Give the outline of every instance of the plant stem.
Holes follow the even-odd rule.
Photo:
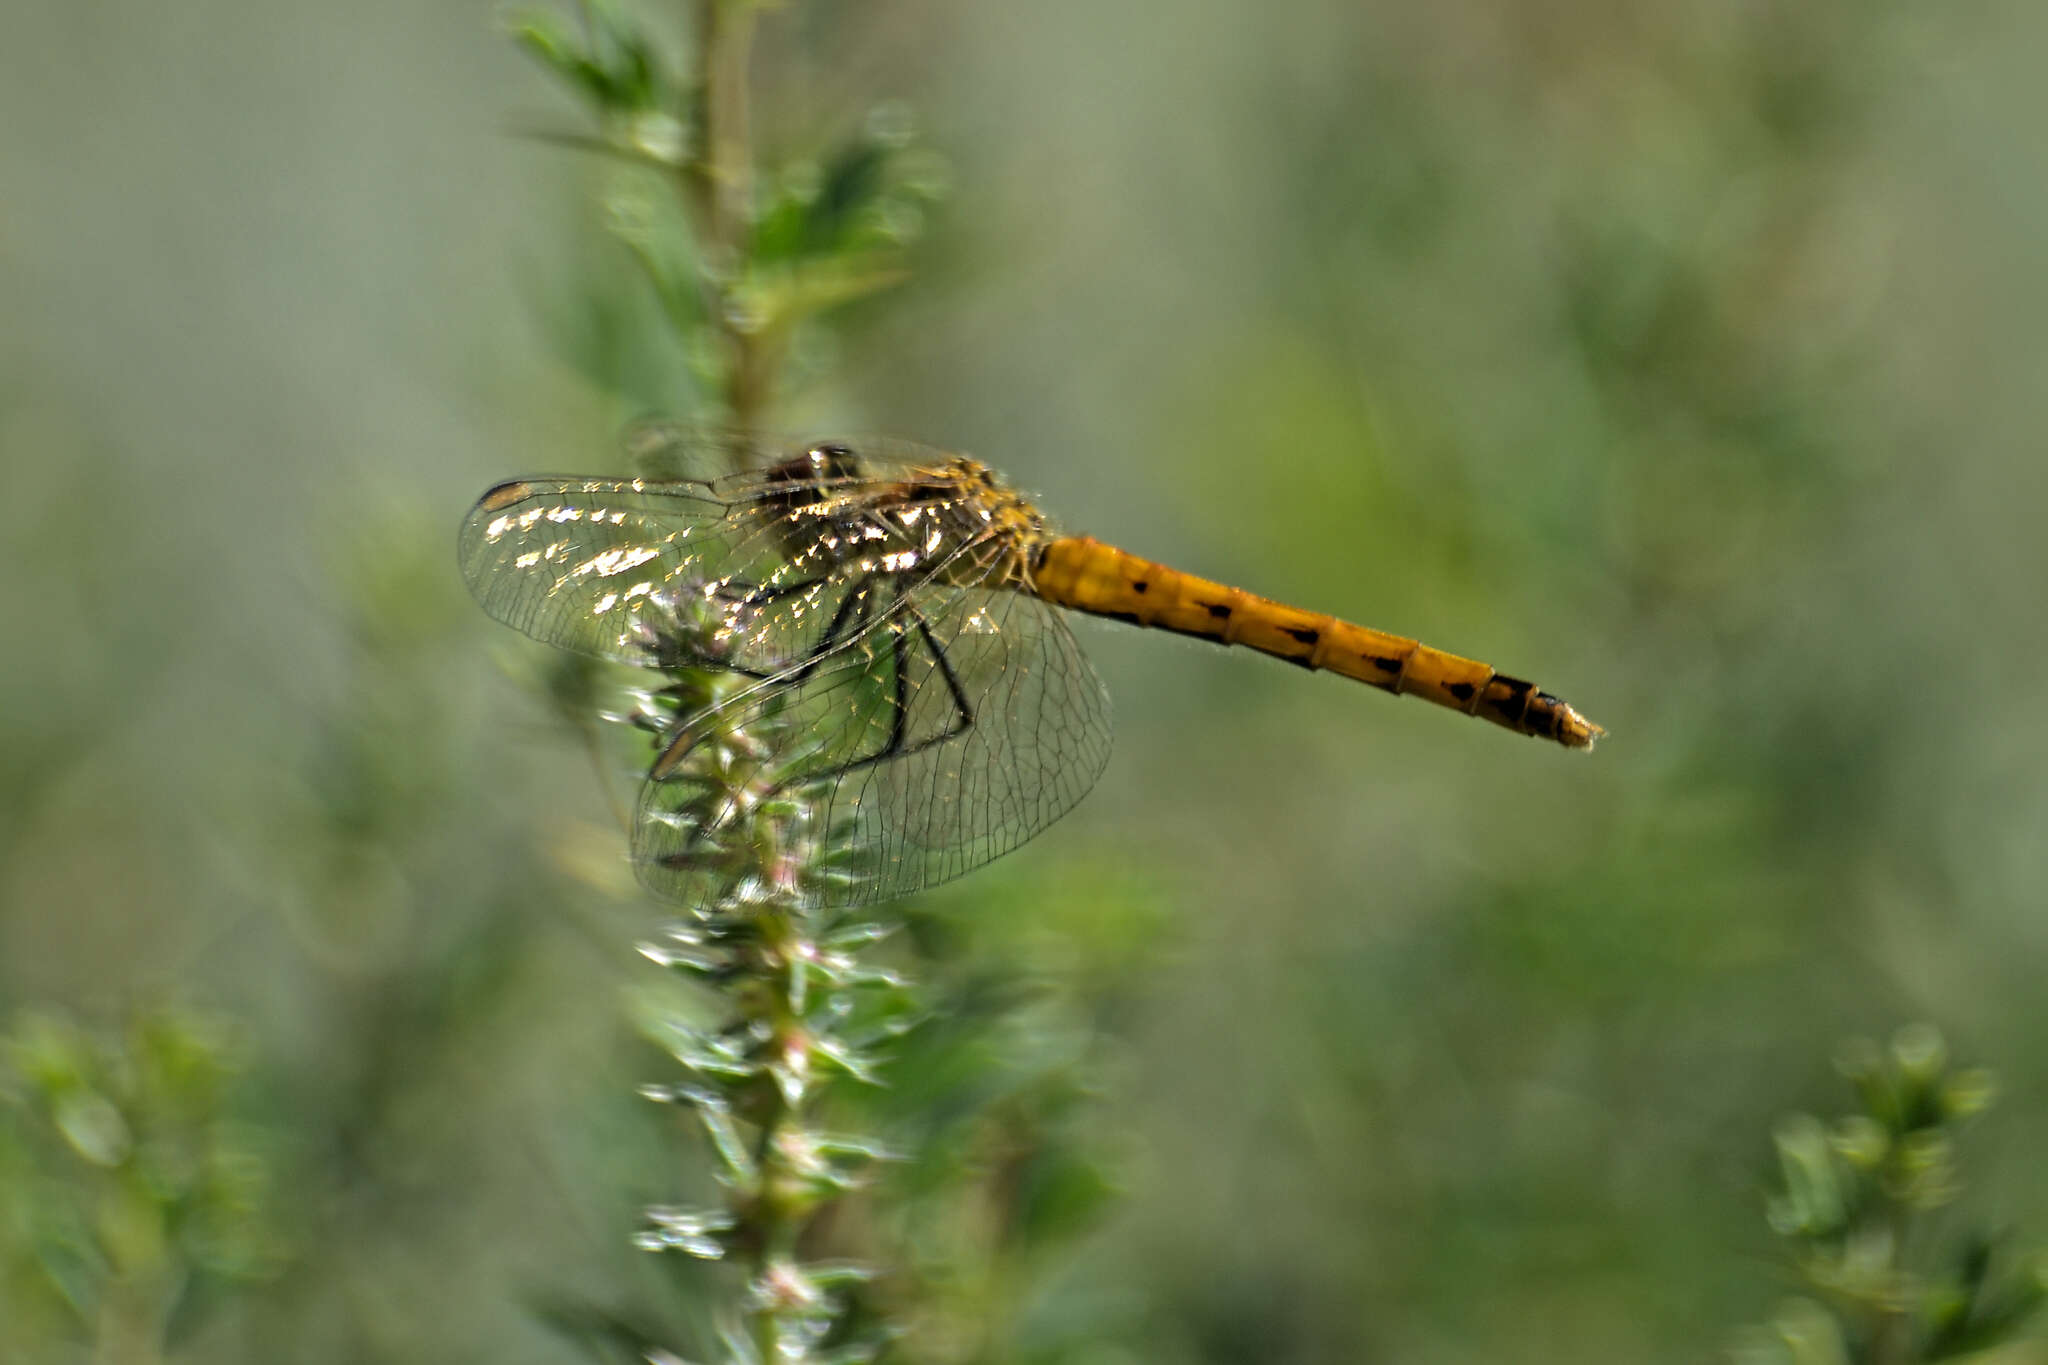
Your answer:
[[[803,1020],[802,975],[811,947],[799,910],[786,901],[774,901],[763,907],[757,969],[771,991],[765,1012],[773,1066],[783,1069],[768,1088],[755,1154],[759,1176],[754,1212],[755,1234],[749,1276],[757,1290],[751,1306],[751,1334],[764,1363],[786,1359],[784,1268],[792,1264],[804,1217],[790,1206],[793,1179],[787,1142],[802,1131],[802,1109],[810,1068],[808,1033]]]
[[[773,393],[773,361],[763,348],[759,319],[752,317],[733,287],[741,275],[753,222],[753,175],[749,83],[750,56],[756,18],[754,0],[698,0],[695,95],[699,150],[686,172],[686,196],[693,206],[710,282],[710,311],[724,354],[723,396],[731,426],[744,435],[758,431]]]

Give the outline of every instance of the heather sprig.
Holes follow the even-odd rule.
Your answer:
[[[799,343],[821,315],[907,279],[903,250],[918,236],[929,207],[945,190],[944,165],[916,144],[903,106],[885,101],[848,122],[853,131],[832,147],[805,150],[774,167],[757,167],[748,67],[763,0],[687,0],[692,39],[687,64],[673,68],[653,38],[608,0],[580,0],[575,24],[550,11],[522,12],[513,23],[513,38],[592,108],[597,131],[555,139],[593,148],[645,173],[622,179],[608,191],[609,226],[642,268],[643,278],[697,373],[703,419],[749,434],[769,428],[776,404],[799,374]]]
[[[2004,1229],[1986,1225],[1952,1226],[1948,1217],[1965,1185],[1959,1134],[1994,1101],[1995,1081],[1984,1068],[1955,1068],[1940,1032],[1922,1023],[1901,1029],[1886,1047],[1861,1039],[1844,1047],[1837,1064],[1858,1092],[1859,1110],[1828,1123],[1804,1113],[1783,1120],[1774,1135],[1781,1177],[1766,1211],[1803,1293],[1782,1306],[1770,1323],[1747,1334],[1733,1354],[1744,1365],[1920,1365],[1974,1354],[2014,1340],[2048,1294],[2048,1255],[2013,1255]]]
[[[714,1207],[663,1205],[650,1208],[636,1241],[643,1249],[733,1262],[746,1274],[738,1309],[722,1330],[724,1357],[729,1362],[865,1360],[881,1343],[873,1331],[851,1340],[839,1331],[844,1287],[869,1275],[866,1265],[807,1254],[801,1236],[825,1204],[859,1187],[884,1152],[873,1140],[831,1131],[819,1119],[823,1095],[839,1079],[872,1081],[883,1058],[879,1049],[915,1016],[909,990],[892,972],[866,964],[860,951],[888,933],[887,923],[817,907],[854,872],[837,857],[838,841],[803,785],[784,783],[780,773],[803,742],[772,712],[752,721],[714,721],[708,708],[745,679],[700,668],[674,668],[666,685],[640,693],[628,720],[663,745],[688,726],[693,741],[674,779],[690,795],[668,815],[690,838],[669,869],[703,885],[702,909],[671,922],[642,954],[710,990],[721,1004],[710,1023],[667,1014],[649,1030],[684,1072],[682,1081],[643,1087],[645,1097],[689,1109],[702,1128],[724,1198]],[[703,599],[687,592],[657,599],[642,638],[652,664],[707,659],[719,644],[716,620],[681,604]]]
[[[791,776],[816,741],[774,708],[718,706],[754,680],[721,667],[748,609],[704,583],[675,585],[643,604],[636,633],[644,664],[660,681],[637,692],[622,720],[650,738],[649,764],[663,758],[659,877],[694,907],[641,947],[645,956],[694,983],[715,1002],[704,1019],[665,1013],[648,1030],[683,1072],[679,1081],[646,1085],[642,1094],[695,1115],[723,1195],[711,1206],[664,1204],[647,1209],[637,1245],[739,1266],[744,1278],[719,1327],[721,1362],[846,1362],[871,1358],[896,1329],[869,1313],[850,1314],[846,1290],[871,1276],[870,1266],[811,1250],[806,1234],[827,1206],[861,1186],[885,1153],[877,1141],[829,1128],[822,1107],[837,1082],[877,1080],[889,1043],[917,1018],[908,984],[863,954],[896,927],[886,913],[829,910],[861,872],[809,786]],[[929,160],[912,153],[904,120],[886,105],[842,146],[763,175],[756,169],[747,75],[759,5],[752,0],[695,0],[688,63],[672,67],[647,33],[606,0],[584,0],[575,25],[547,12],[520,17],[514,38],[594,109],[596,134],[575,139],[638,168],[611,191],[609,226],[633,256],[707,395],[697,420],[744,436],[762,430],[785,384],[795,340],[822,313],[902,278],[900,255],[936,185]]]

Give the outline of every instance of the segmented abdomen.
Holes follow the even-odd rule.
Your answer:
[[[1399,695],[1411,695],[1491,721],[1522,734],[1551,739],[1571,748],[1590,748],[1603,731],[1566,703],[1523,680],[1500,674],[1486,664],[1440,651],[1419,642],[1286,605],[1164,566],[1084,536],[1050,540],[1038,553],[1032,569],[1033,591],[1052,604],[1135,624],[1246,647],[1314,669],[1333,671]]]

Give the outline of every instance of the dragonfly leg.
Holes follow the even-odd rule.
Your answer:
[[[835,650],[843,630],[850,637],[866,627],[872,614],[875,594],[869,591],[870,582],[865,580],[843,598],[818,640],[807,656],[803,665],[788,679],[792,686],[806,681]],[[846,630],[849,614],[855,617],[851,630]]]
[[[791,681],[802,682],[814,672],[821,659],[835,647],[851,611],[858,605],[858,615],[853,634],[865,625],[873,606],[863,584],[843,598],[818,640],[803,655],[803,665]],[[819,578],[797,583],[765,588],[742,582],[728,583],[726,588],[741,590],[735,599],[742,607],[755,607],[823,585],[828,579]],[[760,682],[779,677],[783,670],[746,667],[728,659],[705,658],[699,666],[735,674]]]
[[[935,638],[928,622],[921,613],[913,611],[916,627],[944,678],[955,708],[955,722],[945,734],[928,741],[920,747],[926,747],[958,736],[974,725],[975,717],[973,706],[946,652]]]
[[[708,646],[697,644],[696,629],[679,623],[677,627],[656,627],[654,648],[649,649],[648,666],[668,671],[683,670],[708,670],[735,674],[758,681],[766,680],[772,673],[743,665]],[[728,583],[721,586],[713,596],[715,601],[722,597],[725,607],[753,608],[781,594],[771,589],[764,593],[756,584]],[[668,695],[679,695],[691,689],[685,684],[679,683],[661,690]],[[741,590],[735,594],[726,591],[735,587]]]
[[[777,690],[800,686],[843,644],[842,636],[849,638],[865,628],[873,612],[875,595],[865,581],[842,599],[817,641],[808,649],[802,666],[790,673],[766,673],[733,665],[729,660],[712,666],[763,682],[774,679]],[[650,777],[657,781],[669,781],[679,774],[688,755],[706,736],[698,725],[706,716],[697,714],[686,717],[680,727],[673,731],[650,767]]]
[[[813,784],[837,782],[851,774],[920,753],[960,736],[975,724],[974,706],[946,651],[922,614],[906,603],[907,622],[892,619],[886,623],[887,651],[890,661],[889,734],[877,751],[820,771],[796,774],[774,784],[775,793]],[[866,582],[843,600],[802,667],[783,676],[781,682],[792,687],[802,683],[840,651],[841,646],[867,628],[876,613],[879,594]],[[944,732],[912,741],[908,734],[912,682],[910,667],[913,636],[924,645],[948,691],[952,714]],[[678,773],[686,756],[703,736],[686,734],[679,734],[654,764],[651,774],[657,782]],[[680,865],[712,845],[708,829],[699,829],[692,846],[666,857]]]
[[[828,580],[821,577],[793,583],[764,587],[758,584],[737,580],[728,581],[720,585],[719,594],[740,608],[756,608],[824,585]],[[776,675],[776,671],[747,667],[727,659],[706,656],[692,661],[694,666],[732,673],[757,681],[765,681]],[[850,597],[841,603],[840,614],[834,617],[819,644],[806,655],[807,660],[815,660],[819,652],[829,645],[842,621]]]
[[[938,642],[925,618],[913,608],[908,613],[913,623],[909,628],[892,622],[889,629],[892,664],[891,726],[888,740],[880,750],[818,775],[809,780],[833,780],[866,768],[919,753],[962,735],[975,724],[974,708],[945,650]],[[955,712],[946,732],[911,742],[906,737],[909,705],[907,661],[912,629],[922,639],[948,689]]]
[[[738,590],[740,604],[746,606],[758,606],[822,586],[830,580],[820,577],[797,582],[765,587],[758,584],[735,580],[723,584],[724,590]]]
[[[958,726],[936,739],[912,747],[905,744],[909,696],[905,656],[908,638],[902,625],[893,622],[887,627],[891,662],[891,717],[889,738],[878,752],[818,772],[796,774],[774,784],[772,792],[777,795],[795,788],[841,780],[849,774],[917,750],[958,734]],[[873,594],[861,592],[846,597],[804,666],[786,677],[791,687],[801,683],[833,652],[833,645],[858,597],[858,626],[864,626],[873,608]],[[689,736],[687,731],[673,739],[651,768],[654,781],[666,781],[680,770],[683,760],[703,736]],[[706,826],[693,830],[690,845],[662,857],[667,866],[684,866],[716,846]],[[964,704],[963,694],[942,653],[934,652],[947,676],[958,706]],[[736,807],[728,804],[708,826],[715,828],[736,812]],[[925,638],[930,642],[929,629],[924,629]]]

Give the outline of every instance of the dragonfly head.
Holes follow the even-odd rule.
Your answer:
[[[847,445],[821,442],[763,469],[761,478],[765,486],[761,498],[762,503],[776,508],[791,509],[811,504],[832,490],[847,488],[861,477],[861,469],[855,452]]]
[[[816,482],[848,480],[857,477],[860,471],[855,452],[848,446],[835,442],[822,442],[809,447],[801,454],[769,470],[771,476],[802,482]]]

